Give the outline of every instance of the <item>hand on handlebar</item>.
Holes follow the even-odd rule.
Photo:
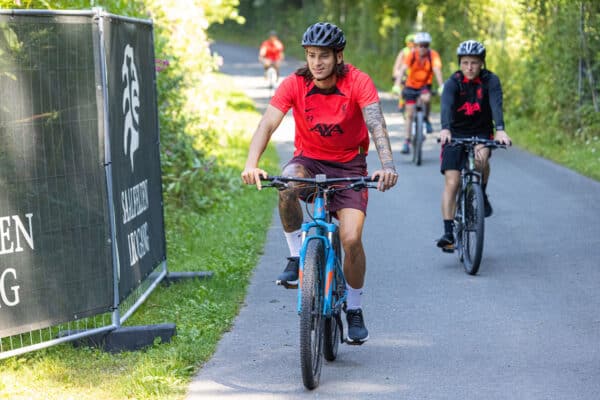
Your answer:
[[[394,167],[388,167],[374,172],[371,177],[373,181],[378,180],[377,189],[383,192],[391,188],[397,183],[398,175]]]
[[[439,142],[443,144],[450,143],[452,138],[452,135],[450,130],[448,129],[443,129],[440,131]]]
[[[497,130],[495,136],[495,140],[499,143],[504,144],[510,146],[512,145],[512,141],[511,139],[504,130]]]
[[[242,181],[246,184],[252,184],[256,185],[257,189],[260,190],[262,189],[262,185],[261,178],[267,178],[269,173],[259,168],[246,168],[241,174]]]

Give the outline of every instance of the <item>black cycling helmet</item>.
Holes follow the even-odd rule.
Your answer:
[[[462,56],[475,56],[480,58],[485,63],[486,50],[484,46],[480,42],[473,40],[468,40],[459,44],[456,51],[458,58],[459,63]]]
[[[325,47],[330,48],[336,51],[341,51],[345,48],[346,40],[343,31],[335,25],[330,23],[319,22],[310,26],[303,35],[302,42],[302,47],[310,46]]]

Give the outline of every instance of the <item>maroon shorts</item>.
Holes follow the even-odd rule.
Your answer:
[[[313,177],[318,174],[324,174],[329,178],[355,177],[360,176],[367,176],[367,169],[366,156],[363,154],[358,154],[355,158],[350,161],[345,163],[331,162],[299,156],[294,157],[288,162],[284,168],[292,164],[297,164],[303,166],[309,174],[309,177]],[[349,208],[361,210],[366,216],[366,212],[368,201],[368,189],[363,189],[359,191],[351,190],[346,190],[335,193],[329,204],[329,211],[336,217],[336,211],[345,208]],[[307,201],[306,195],[301,195],[302,200]]]

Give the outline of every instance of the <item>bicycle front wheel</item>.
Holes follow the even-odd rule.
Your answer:
[[[476,275],[479,269],[482,256],[484,239],[484,201],[483,192],[481,186],[477,183],[469,182],[464,190],[465,204],[464,210],[465,216],[462,234],[463,256],[463,264],[466,272],[471,275]]]
[[[325,255],[324,246],[321,240],[314,239],[308,242],[304,261],[301,285],[300,341],[300,348],[301,368],[304,386],[311,391],[318,386],[321,371],[322,359],[324,320],[322,313],[324,287],[322,276],[325,266]]]
[[[422,146],[424,138],[424,134],[423,130],[424,124],[424,115],[422,111],[416,111],[416,118],[415,131],[413,137],[413,161],[417,166],[421,165],[422,157]]]
[[[275,68],[273,67],[269,67],[268,71],[267,69],[267,74],[269,86],[269,88],[274,89],[277,83],[277,72]]]
[[[331,298],[332,306],[332,315],[325,318],[324,325],[324,343],[323,352],[324,356],[327,361],[332,361],[336,360],[339,344],[341,341],[341,305],[337,304],[343,296],[345,289],[345,282],[342,275],[342,258],[340,241],[338,232],[334,232],[332,245],[336,255],[336,264],[334,272],[334,278],[332,284],[332,294]]]

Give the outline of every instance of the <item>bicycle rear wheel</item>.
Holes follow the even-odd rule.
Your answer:
[[[336,264],[334,272],[334,278],[332,284],[332,294],[331,298],[332,306],[332,315],[325,318],[324,325],[324,344],[323,350],[324,358],[328,361],[333,361],[336,359],[339,345],[342,333],[341,326],[341,306],[335,307],[341,297],[342,297],[345,290],[345,284],[342,274],[342,260],[341,247],[338,233],[333,234],[333,240],[332,245],[336,255]]]
[[[324,319],[322,315],[323,297],[323,285],[322,272],[325,267],[325,257],[324,246],[321,240],[314,239],[308,242],[304,261],[301,285],[300,341],[300,352],[302,376],[304,385],[307,389],[312,390],[318,386],[321,371],[322,359]]]
[[[482,256],[484,239],[484,201],[482,187],[477,183],[469,182],[466,187],[464,192],[465,200],[465,211],[464,225],[462,233],[463,263],[466,272],[471,275],[476,275],[479,269]]]

